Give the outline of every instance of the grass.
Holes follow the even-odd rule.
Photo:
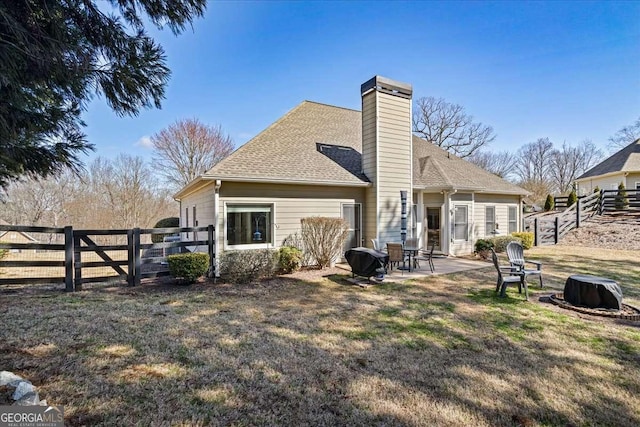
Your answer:
[[[494,426],[529,425],[640,425],[640,325],[586,317],[538,301],[539,296],[549,292],[532,285],[529,303],[511,287],[505,300],[495,296],[495,272],[491,268],[400,283],[387,283],[363,289],[349,285],[342,276],[290,277],[254,285],[201,284],[188,287],[149,285],[133,288],[97,286],[72,295],[55,292],[0,293],[0,370],[10,370],[32,381],[47,402],[64,405],[67,425],[452,425]],[[544,261],[545,280],[551,287],[561,289],[567,274],[582,272],[614,277],[621,283],[626,301],[639,306],[640,286],[636,253],[556,247],[532,249],[527,256]]]

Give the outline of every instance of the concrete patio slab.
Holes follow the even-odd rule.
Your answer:
[[[432,273],[426,261],[422,261],[419,268],[414,269],[410,272],[406,270],[400,270],[395,268],[385,276],[383,281],[403,281],[422,277],[448,274],[489,267],[491,267],[490,263],[483,261],[464,258],[448,257],[434,257],[433,260],[435,271]],[[360,285],[377,282],[372,278],[371,283],[366,279],[360,277],[356,277],[348,281]],[[346,263],[336,264],[336,267],[343,269],[347,272],[351,274],[351,267]]]

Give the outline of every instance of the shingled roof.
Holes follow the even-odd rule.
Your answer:
[[[270,126],[204,174],[202,178],[226,180],[309,183],[323,183],[329,185],[361,186],[370,184],[368,178],[361,172],[362,132],[361,112],[309,101],[304,101]],[[457,189],[515,194],[528,194],[524,190],[420,138],[413,136],[413,187],[429,190]]]
[[[578,180],[617,172],[636,172],[640,171],[640,139],[638,139],[622,149],[589,170],[579,177],[577,178]]]

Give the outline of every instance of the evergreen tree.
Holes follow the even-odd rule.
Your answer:
[[[576,203],[578,199],[577,196],[575,189],[573,190],[572,190],[568,197],[567,203],[567,207],[569,207]]]
[[[137,115],[141,109],[160,105],[170,73],[163,48],[146,33],[144,26],[145,20],[158,27],[167,26],[177,35],[197,17],[203,16],[206,0],[108,0],[116,13],[101,11],[96,0],[0,0],[0,188],[23,175],[46,177],[68,167],[78,169],[81,165],[79,155],[93,149],[80,129],[84,124],[80,117],[88,102],[95,94],[104,96],[109,106],[119,115]]]
[[[546,212],[553,210],[555,207],[555,202],[553,196],[550,194],[548,194],[545,202],[544,209]]]
[[[619,210],[628,209],[629,205],[629,199],[627,195],[626,189],[623,182],[621,182],[618,187],[618,192],[615,198],[615,206],[616,210]]]

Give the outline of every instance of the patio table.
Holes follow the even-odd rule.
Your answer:
[[[420,249],[420,248],[417,247],[405,246],[403,248],[403,252],[408,255],[409,261],[408,271],[411,272],[412,270],[411,265],[412,267],[412,256],[415,257]]]

